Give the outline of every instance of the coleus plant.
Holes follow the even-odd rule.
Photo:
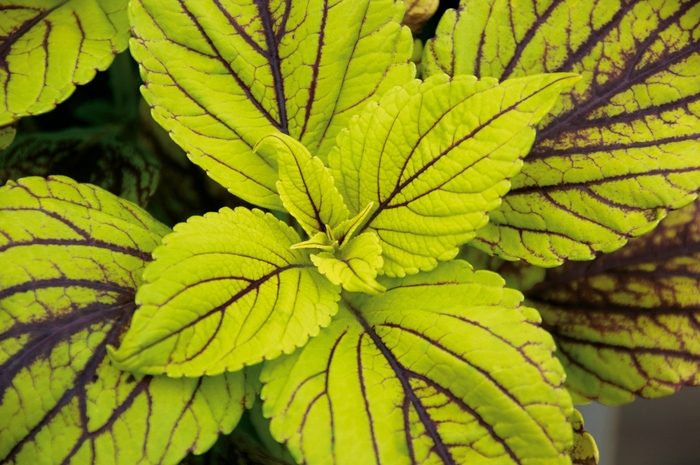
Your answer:
[[[423,81],[414,79],[411,32],[400,25],[405,5],[391,0],[286,1],[146,0],[125,0],[37,0],[26,5],[0,4],[5,37],[0,49],[3,107],[0,124],[15,124],[20,117],[50,110],[125,47],[131,25],[131,53],[141,66],[143,93],[154,117],[198,165],[233,194],[272,213],[240,207],[193,217],[169,230],[136,205],[97,187],[57,176],[10,181],[0,192],[0,455],[2,463],[177,463],[190,451],[200,454],[212,446],[218,434],[231,432],[247,408],[260,440],[276,458],[235,454],[246,433],[216,453],[256,463],[504,463],[591,463],[598,455],[571,401],[631,402],[635,395],[657,398],[698,382],[697,216],[694,205],[674,213],[658,229],[608,256],[632,237],[651,231],[669,210],[691,203],[700,187],[698,147],[700,1],[607,2],[465,0],[444,15],[422,58]],[[519,264],[511,264],[464,247],[462,256],[485,271],[454,257],[465,243]],[[112,186],[116,193],[133,192],[144,206],[150,190]],[[265,416],[273,439],[285,443],[291,456],[268,446]],[[14,126],[5,126],[0,137],[14,138]],[[544,270],[568,260],[592,260]]]

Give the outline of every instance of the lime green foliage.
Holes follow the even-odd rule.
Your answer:
[[[594,439],[589,433],[584,430],[584,423],[582,415],[579,411],[574,409],[570,419],[574,432],[574,444],[570,454],[573,465],[597,465],[599,460],[599,454],[597,446]]]
[[[84,84],[92,80],[97,70],[105,70],[112,62],[115,55],[127,47],[129,32],[127,13],[127,0],[0,0],[0,126],[11,123],[24,116],[47,112],[66,99],[73,91],[76,85]]]
[[[686,385],[700,385],[700,297],[697,292],[700,281],[700,205],[696,202],[685,208],[671,213],[653,233],[633,240],[618,252],[598,258],[587,266],[572,263],[548,271],[544,281],[525,293],[541,312],[545,326],[553,335],[558,344],[558,356],[567,370],[567,386],[578,403],[594,400],[613,405],[632,401],[635,395],[652,398],[669,395]]]
[[[577,72],[584,78],[557,105],[552,114],[541,123],[535,143],[502,206],[491,214],[491,223],[479,231],[475,246],[510,259],[520,258],[541,266],[555,266],[565,259],[588,260],[600,252],[614,252],[630,238],[652,230],[670,208],[678,208],[693,200],[700,184],[700,78],[700,4],[694,1],[660,0],[628,2],[557,0],[512,2],[507,0],[462,0],[459,10],[447,12],[440,22],[436,38],[426,47],[423,60],[424,73],[472,74],[503,79],[546,72]]]
[[[16,129],[12,126],[5,126],[0,128],[0,151],[10,146],[14,139],[16,134]]]
[[[536,307],[542,315],[543,325],[554,337],[558,347],[557,355],[567,371],[566,386],[577,403],[587,403],[594,400],[613,406],[630,402],[637,396],[655,398],[670,395],[684,386],[700,385],[700,298],[697,290],[700,283],[700,205],[697,201],[691,205],[670,213],[652,233],[632,240],[620,250],[584,263],[568,262],[564,266],[547,270],[519,262],[481,261],[481,265],[502,275],[508,283],[524,292],[528,304]],[[473,251],[464,256],[474,258],[479,252]]]
[[[415,69],[410,62],[412,43],[410,31],[399,24],[403,14],[403,4],[390,0],[340,0],[331,5],[320,0],[223,3],[212,0],[136,0],[129,4],[134,37],[131,44],[132,53],[141,65],[145,84],[144,95],[153,108],[154,117],[187,152],[192,160],[233,193],[254,204],[282,210],[282,204],[276,192],[277,170],[275,161],[253,152],[253,147],[262,137],[279,131],[290,135],[304,144],[312,154],[324,159],[334,143],[335,136],[366,101],[375,100],[388,89],[411,80]]]
[[[349,294],[330,327],[294,353],[264,364],[262,376],[265,415],[272,418],[271,431],[275,439],[286,441],[294,457],[305,463],[372,464],[433,463],[570,464],[566,451],[571,447],[572,433],[567,421],[572,409],[568,395],[560,386],[564,375],[560,365],[551,357],[554,346],[550,336],[538,327],[538,312],[520,306],[521,294],[503,287],[503,280],[492,272],[473,272],[466,262],[456,261],[442,265],[430,273],[382,282],[388,290],[382,295]]]
[[[18,136],[10,147],[5,150],[0,157],[0,186],[10,179],[14,180],[31,175],[44,176],[60,174],[70,177],[80,182],[89,182],[132,202],[145,206],[156,188],[159,178],[159,167],[157,161],[147,152],[136,146],[126,143],[101,127],[86,129],[74,129],[53,133],[36,133]]]
[[[174,233],[164,237],[163,245],[154,252],[155,261],[144,272],[145,284],[139,289],[136,300],[140,306],[118,351],[111,355],[120,368],[149,374],[166,373],[170,376],[199,376],[239,370],[243,367],[293,351],[330,322],[330,317],[336,312],[340,289],[318,273],[304,250],[289,248],[300,240],[294,230],[271,215],[255,210],[225,208],[219,212],[191,218],[188,222],[177,225]]]
[[[292,138],[283,134],[275,134],[261,139],[255,147],[256,152],[267,159],[277,159],[279,167],[279,179],[277,186],[283,205],[297,220],[310,237],[326,230],[327,226],[333,228],[348,218],[349,212],[333,183],[333,179],[328,168],[324,167],[323,161],[316,157],[312,157],[304,145]]]
[[[191,450],[200,453],[212,446],[219,432],[230,432],[255,394],[246,385],[245,372],[200,379],[169,379],[164,377],[134,376],[115,369],[106,356],[105,345],[116,343],[135,309],[134,296],[151,253],[167,230],[138,207],[93,186],[81,185],[63,177],[25,178],[0,189],[0,393],[0,462],[11,464],[113,463],[176,464]]]
[[[330,163],[336,184],[352,215],[374,201],[372,212],[362,230],[374,231],[379,237],[384,259],[383,272],[390,276],[402,276],[432,269],[441,260],[449,260],[458,253],[457,246],[472,239],[476,230],[487,224],[489,212],[498,206],[510,186],[509,179],[517,174],[535,137],[534,126],[549,110],[562,90],[568,89],[579,78],[569,74],[535,76],[498,83],[494,78],[477,81],[474,77],[460,76],[451,81],[444,74],[422,81],[415,81],[384,96],[379,103],[368,104],[347,130],[340,132],[337,147],[331,152]]]
[[[335,254],[328,252],[322,252],[311,256],[311,260],[318,268],[319,272],[325,275],[333,284],[340,285],[348,292],[362,292],[373,294],[384,292],[385,288],[376,282],[377,271],[383,267],[382,251],[378,237],[373,233],[364,233],[352,239]]]

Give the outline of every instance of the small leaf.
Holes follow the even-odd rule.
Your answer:
[[[520,307],[521,294],[503,287],[503,280],[491,272],[473,272],[467,263],[453,260],[431,272],[405,278],[382,281],[388,291],[378,296],[350,294],[351,300],[342,304],[332,324],[295,353],[265,363],[261,377],[263,383],[264,415],[271,418],[271,431],[275,439],[286,442],[293,456],[301,463],[376,464],[428,463],[569,464],[567,455],[572,443],[570,396],[561,386],[564,372],[553,356],[554,345],[549,335],[538,326],[539,317],[534,310]]]
[[[30,176],[64,175],[81,182],[94,184],[114,194],[145,207],[156,188],[159,178],[159,166],[157,161],[147,152],[136,145],[120,140],[103,127],[91,129],[74,129],[53,133],[32,133],[19,136],[12,145],[0,155],[0,184],[4,184],[7,180]]]
[[[145,83],[144,95],[153,109],[154,117],[186,151],[191,159],[231,192],[247,201],[263,207],[283,209],[275,185],[278,175],[275,161],[253,153],[253,144],[266,135],[283,132],[300,141],[315,155],[325,161],[338,133],[367,101],[375,100],[385,91],[413,79],[414,68],[410,61],[412,43],[410,31],[399,24],[403,14],[403,4],[392,0],[340,0],[331,4],[318,0],[293,0],[277,3],[272,2],[224,3],[217,0],[136,0],[130,3],[130,16],[135,37],[131,43],[132,54],[141,65]],[[185,40],[181,31],[190,31]]]
[[[174,227],[175,232],[165,237],[162,245],[154,253],[155,261],[147,267],[144,276],[145,284],[140,287],[137,296],[138,309],[118,351],[111,354],[118,367],[130,371],[152,374],[165,373],[172,377],[212,375],[232,371],[293,351],[330,322],[330,317],[336,312],[339,289],[318,273],[304,251],[289,249],[300,240],[295,231],[269,214],[256,210],[223,208],[220,212],[193,218]]]
[[[7,126],[0,127],[0,151],[4,150],[11,145],[14,139],[16,134],[16,130],[14,126],[9,125]]]
[[[331,230],[330,235],[333,239],[338,241],[341,246],[345,245],[353,236],[357,229],[362,225],[369,215],[375,203],[370,201],[364,209],[352,218],[344,221]]]
[[[315,234],[311,239],[295,244],[290,247],[292,249],[302,249],[306,248],[313,249],[318,249],[329,252],[334,252],[337,247],[337,241],[332,241],[329,237],[327,233],[322,233],[318,232],[320,233]]]
[[[24,116],[47,112],[70,96],[76,85],[85,84],[94,78],[96,71],[108,69],[116,54],[127,48],[129,34],[129,25],[126,11],[128,0],[104,0],[96,1],[64,0],[24,0],[20,1],[4,0],[0,9],[0,113],[0,126],[11,123]]]
[[[574,433],[574,442],[573,447],[570,453],[573,465],[597,465],[599,460],[599,452],[594,439],[589,433],[584,430],[584,423],[582,415],[578,410],[574,409],[571,417],[571,421]]]
[[[384,287],[376,282],[377,270],[381,268],[383,264],[382,253],[378,238],[374,233],[364,233],[351,240],[335,254],[327,252],[311,255],[311,260],[318,268],[319,272],[325,275],[333,284],[340,285],[348,292],[362,292],[370,294],[377,294],[385,291]]]
[[[403,20],[403,24],[409,27],[414,34],[420,34],[421,31],[426,22],[432,17],[437,10],[439,5],[439,0],[405,0],[406,11]]]
[[[360,231],[371,230],[379,236],[385,263],[383,272],[390,276],[401,276],[429,270],[437,266],[438,260],[449,260],[458,253],[457,246],[472,239],[476,231],[488,222],[488,212],[497,207],[510,186],[509,179],[517,174],[534,138],[534,126],[550,109],[561,91],[571,86],[579,78],[569,74],[535,76],[498,83],[494,78],[477,81],[474,77],[461,76],[451,80],[445,75],[435,76],[423,82],[415,81],[403,88],[396,88],[377,103],[368,104],[363,111],[338,138],[338,144],[329,157],[336,185],[351,213],[356,214],[370,202],[375,202],[371,215]]]
[[[522,288],[529,304],[534,306],[542,313],[543,325],[554,337],[558,347],[557,355],[567,371],[566,385],[577,403],[585,403],[595,400],[606,404],[617,405],[631,402],[636,396],[655,398],[670,395],[683,387],[700,385],[700,294],[700,201],[670,214],[653,233],[633,239],[621,250],[585,263],[567,262],[564,266],[544,271],[536,267],[519,267],[519,275],[537,274],[539,283],[528,278],[526,287]]]
[[[191,450],[200,453],[212,446],[219,432],[231,432],[244,410],[255,399],[244,372],[209,378],[176,380],[163,377],[134,377],[111,366],[104,346],[117,343],[136,306],[133,298],[152,251],[169,230],[136,206],[93,186],[82,185],[63,177],[27,178],[0,188],[0,461],[4,464],[96,464],[111,463],[176,464]]]
[[[310,237],[317,233],[326,231],[326,225],[333,227],[348,218],[349,213],[340,195],[334,185],[330,170],[325,167],[320,159],[312,156],[301,143],[286,135],[280,133],[264,137],[256,145],[254,149],[256,153],[260,154],[267,159],[276,159],[279,167],[279,179],[277,187],[284,206],[297,220]]]
[[[491,254],[549,267],[561,264],[564,259],[589,260],[602,252],[613,252],[631,238],[652,230],[670,209],[680,208],[695,199],[700,181],[700,3],[693,0],[611,2],[607,0],[574,0],[520,1],[516,8],[510,0],[462,0],[458,11],[449,10],[441,20],[436,38],[426,46],[423,62],[425,75],[444,72],[454,76],[464,74],[503,79],[546,72],[576,72],[583,78],[570,92],[565,93],[550,115],[540,124],[536,141],[502,206],[490,214],[490,223],[478,232],[474,245]]]

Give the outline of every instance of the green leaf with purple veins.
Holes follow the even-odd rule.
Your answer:
[[[346,294],[331,325],[293,354],[265,362],[261,378],[263,382],[264,415],[271,418],[271,431],[274,438],[284,442],[299,463],[376,464],[442,463],[454,465],[468,463],[528,465],[571,464],[568,454],[572,444],[572,431],[568,421],[572,408],[568,393],[562,386],[564,371],[552,356],[554,345],[550,336],[538,326],[538,312],[520,305],[522,294],[503,287],[503,280],[494,273],[473,270],[464,261],[453,261],[428,272],[400,279],[382,280],[387,289],[382,295]]]
[[[402,276],[432,269],[442,260],[454,258],[458,251],[457,246],[474,238],[476,231],[488,222],[488,213],[500,205],[502,196],[510,189],[509,179],[517,174],[534,139],[534,127],[555,103],[561,91],[570,88],[579,78],[571,74],[541,75],[501,82],[489,78],[479,81],[475,77],[461,76],[451,79],[443,74],[397,88],[388,93],[377,103],[368,104],[363,111],[338,137],[337,144],[330,156],[330,164],[336,185],[352,215],[356,215],[369,204],[373,204],[367,219],[357,232],[372,231],[378,235],[384,259],[382,272],[390,276]]]
[[[229,433],[246,407],[250,407],[255,395],[244,372],[199,379],[177,379],[133,375],[119,371],[111,364],[104,347],[118,342],[136,307],[134,298],[144,266],[151,260],[151,252],[169,230],[135,205],[93,186],[79,184],[65,177],[19,179],[0,189],[0,460],[4,464],[91,464],[112,463],[177,464],[190,450],[200,453],[211,447],[220,432]]]
[[[214,375],[227,371],[235,371],[294,350],[329,324],[331,316],[336,313],[340,289],[315,270],[305,249],[290,249],[301,240],[294,230],[271,215],[258,210],[224,208],[220,212],[192,218],[175,226],[174,232],[163,239],[163,245],[154,251],[154,261],[144,272],[144,284],[139,289],[136,300],[140,306],[118,350],[111,353],[117,367],[130,371],[153,374],[164,373],[172,377]]]
[[[213,0],[137,0],[129,4],[134,37],[131,43],[132,53],[140,64],[145,83],[144,94],[153,109],[154,117],[188,153],[191,159],[231,192],[247,201],[263,207],[283,209],[275,185],[278,178],[275,159],[253,151],[254,145],[265,135],[282,132],[302,142],[313,155],[325,160],[339,132],[367,101],[373,101],[393,86],[405,84],[414,77],[414,66],[410,62],[412,47],[411,31],[399,24],[403,15],[403,3],[392,0],[340,0],[332,3],[320,0],[302,0],[258,2],[221,2]]]
[[[424,76],[444,72],[454,76],[464,74],[504,79],[547,72],[574,72],[582,75],[582,80],[558,102],[551,114],[540,123],[534,145],[502,206],[490,214],[490,223],[479,232],[473,245],[511,260],[519,258],[540,266],[556,266],[566,259],[589,260],[602,252],[613,252],[632,238],[653,229],[669,210],[681,207],[694,200],[700,184],[700,5],[696,0],[655,0],[626,2],[559,0],[513,2],[506,0],[462,0],[459,9],[448,11],[439,24],[436,37],[426,46],[423,59]]]
[[[93,79],[97,71],[108,69],[116,54],[127,48],[129,33],[129,24],[127,14],[128,0],[0,0],[0,127],[9,124],[24,116],[45,113],[69,97],[77,85],[85,84]]]
[[[683,387],[700,385],[700,298],[697,290],[700,285],[700,201],[669,214],[652,233],[633,239],[622,249],[589,262],[568,262],[557,268],[545,269],[525,264],[490,260],[479,261],[483,267],[496,271],[525,294],[527,303],[540,311],[544,327],[553,335],[558,347],[557,355],[567,371],[566,385],[577,403],[599,402],[615,405],[631,402],[635,397],[654,398],[670,395]],[[479,253],[473,251],[465,255],[472,259]]]

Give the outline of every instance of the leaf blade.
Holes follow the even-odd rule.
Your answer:
[[[33,178],[12,182],[0,190],[0,338],[0,459],[5,463],[95,464],[100,463],[178,463],[190,449],[201,452],[211,446],[220,432],[230,432],[254,396],[243,373],[200,380],[177,380],[149,376],[136,378],[113,367],[107,357],[105,345],[116,342],[135,308],[134,298],[144,265],[150,260],[150,253],[169,230],[136,206],[93,186],[79,184],[65,177]]]
[[[542,118],[554,103],[561,89],[571,86],[578,78],[570,74],[536,76],[499,83],[491,78],[479,81],[472,77],[460,76],[450,80],[443,74],[393,91],[382,98],[378,104],[368,105],[360,116],[338,138],[338,144],[330,156],[330,164],[337,187],[353,215],[373,201],[373,210],[361,230],[371,230],[379,236],[385,262],[383,272],[390,276],[402,276],[432,269],[439,261],[453,258],[457,252],[457,246],[472,239],[476,231],[488,222],[488,212],[500,205],[500,198],[510,187],[509,179],[517,173],[534,137],[534,124]]]
[[[97,70],[105,70],[111,63],[115,55],[126,48],[129,35],[126,0],[85,2],[73,1],[34,0],[17,4],[10,1],[3,1],[4,7],[0,13],[4,33],[0,48],[0,126],[9,124],[24,116],[47,112],[70,96],[76,85],[84,84],[93,79]]]
[[[352,299],[349,308],[342,308],[332,324],[300,351],[265,364],[261,378],[263,382],[264,415],[272,418],[272,432],[276,439],[286,441],[295,458],[310,463],[463,463],[490,458],[496,463],[528,463],[531,455],[534,463],[563,463],[571,440],[571,429],[566,420],[570,406],[567,393],[556,386],[563,382],[561,369],[551,356],[552,345],[546,333],[524,322],[537,320],[536,312],[518,308],[518,292],[503,290],[502,281],[495,274],[473,272],[465,262],[450,262],[428,274],[382,282],[389,290],[380,296],[365,296]],[[492,353],[482,360],[486,365],[469,356],[464,341],[477,340],[481,347],[500,351],[503,360],[519,352],[514,348],[527,339],[540,348],[517,356],[519,367],[528,366],[521,374],[537,387],[538,393],[527,393],[519,402],[531,395],[552,404],[525,420],[527,407],[508,408],[493,399],[500,399],[512,406],[515,398],[497,386],[505,379],[510,362],[500,365],[503,377],[491,377],[485,361]],[[518,433],[498,423],[510,415],[523,421],[529,431],[516,439]],[[473,409],[475,400],[467,394],[473,381],[481,377],[487,381],[477,383],[480,387],[495,390],[478,395],[480,415]],[[510,323],[527,330],[527,337],[519,342],[512,338]],[[485,338],[469,332],[488,331],[489,326],[495,330],[493,347]],[[462,307],[465,294],[475,298],[471,312]],[[545,416],[551,422],[546,426],[536,426]],[[498,300],[501,311],[489,306]],[[442,325],[448,325],[454,334],[443,331]],[[454,428],[446,425],[457,422]]]
[[[187,151],[191,159],[234,194],[263,207],[283,209],[276,193],[277,168],[274,161],[254,154],[252,148],[261,137],[280,131],[300,140],[312,153],[323,160],[333,144],[335,136],[364,101],[373,100],[387,89],[412,79],[414,70],[409,62],[412,46],[409,31],[398,24],[404,7],[389,0],[376,2],[343,0],[333,5],[317,0],[310,2],[297,1],[225,6],[212,0],[204,1],[144,0],[130,3],[135,37],[131,44],[132,52],[142,67],[146,82],[145,96],[153,108],[154,118],[173,134],[173,138]],[[197,33],[185,41],[178,34],[184,27]],[[155,12],[170,9],[179,10],[178,16],[165,17]],[[342,29],[346,34],[338,35],[327,32]]]
[[[589,260],[598,254],[612,252],[632,238],[652,230],[669,209],[679,208],[693,200],[700,184],[700,167],[696,162],[698,147],[698,94],[697,64],[700,59],[697,36],[698,4],[678,0],[667,4],[632,2],[612,6],[603,1],[587,2],[584,9],[574,1],[525,2],[515,11],[501,0],[464,0],[459,9],[446,16],[438,31],[438,37],[426,47],[423,61],[428,74],[441,71],[504,78],[542,72],[574,71],[584,77],[563,99],[550,118],[542,122],[536,142],[502,207],[492,213],[490,224],[479,232],[475,243],[483,250],[511,260],[521,258],[539,266],[560,265],[564,259]],[[497,28],[500,20],[517,25],[507,31]]]
[[[325,167],[320,159],[312,156],[302,144],[294,139],[283,134],[274,134],[263,138],[256,145],[254,150],[259,153],[263,153],[268,158],[276,157],[279,168],[279,180],[277,186],[283,205],[299,222],[310,237],[326,231],[326,226],[334,227],[346,219],[349,213],[340,195],[334,185],[330,170]]]
[[[122,369],[151,374],[166,373],[172,377],[209,375],[239,370],[246,366],[287,353],[302,345],[323,326],[327,325],[337,309],[338,289],[317,273],[303,250],[289,250],[300,239],[294,230],[269,214],[254,210],[224,208],[219,212],[193,218],[176,226],[174,234],[165,237],[163,246],[154,253],[155,260],[144,272],[145,284],[138,290],[137,301],[140,305],[129,330],[118,350],[111,352],[114,362]]]

